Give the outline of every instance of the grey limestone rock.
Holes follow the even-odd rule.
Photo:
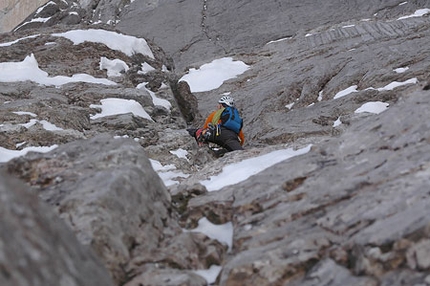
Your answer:
[[[87,83],[70,83],[59,87],[39,85],[31,82],[0,83],[0,145],[13,151],[28,146],[60,145],[47,154],[31,153],[5,163],[9,175],[18,176],[71,227],[80,242],[91,247],[108,268],[117,285],[205,285],[205,280],[193,272],[215,265],[222,267],[215,285],[429,285],[429,146],[430,17],[428,12],[419,17],[407,17],[419,9],[430,9],[429,0],[403,1],[246,1],[146,0],[124,1],[55,1],[39,13],[53,18],[48,22],[25,25],[13,32],[0,35],[0,43],[15,43],[0,46],[0,62],[18,62],[33,53],[40,67],[51,76],[81,73],[114,81],[115,85],[106,86]],[[201,126],[204,117],[215,107],[217,98],[224,93],[232,94],[244,119],[245,151],[228,153],[221,158],[214,158],[208,149],[198,147],[185,128]],[[201,182],[221,172],[225,166],[281,149],[310,146],[308,153],[281,162],[237,184],[210,192]],[[104,29],[145,38],[156,58],[135,54],[130,56],[101,44],[86,42],[78,45],[52,34],[74,29]],[[211,91],[192,93],[188,84],[178,81],[188,70],[222,57],[231,57],[248,65],[248,70]],[[143,118],[130,113],[93,119],[101,99],[118,98],[137,101],[152,118]],[[234,228],[232,249],[204,235],[182,230],[194,228],[203,216],[216,225],[231,222]],[[148,158],[181,172],[174,185],[164,186]],[[106,70],[100,68],[100,57],[118,58],[130,67],[118,76],[108,77]],[[355,112],[368,101],[388,104],[388,109],[379,114]],[[41,128],[42,119],[64,129],[52,131]],[[171,108],[153,104],[153,95],[170,102]],[[145,74],[139,72],[144,61],[155,69]],[[188,153],[180,159],[170,151],[182,150]],[[21,126],[33,119],[40,121],[30,128]],[[354,92],[340,97],[338,93],[352,88]]]
[[[0,276],[0,284],[5,286],[28,285],[114,285],[108,272],[92,249],[79,243],[72,231],[65,225],[48,205],[32,193],[28,189],[22,182],[5,174],[2,168],[0,186],[0,212],[2,220],[0,227],[0,266],[2,270]]]
[[[151,167],[149,161],[144,154],[143,148],[132,140],[114,139],[107,135],[95,137],[87,141],[77,141],[62,145],[47,157],[41,158],[36,155],[34,160],[23,162],[17,159],[8,166],[9,171],[23,177],[28,180],[37,179],[31,183],[39,188],[39,196],[57,210],[58,214],[74,231],[80,242],[85,245],[90,245],[106,264],[116,282],[123,281],[125,274],[122,268],[130,259],[130,252],[132,248],[144,243],[147,248],[153,248],[157,246],[167,222],[170,197],[165,187]]]

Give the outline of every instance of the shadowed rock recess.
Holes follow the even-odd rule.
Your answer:
[[[317,1],[139,0],[52,0],[34,12],[12,32],[0,34],[0,72],[6,72],[5,63],[36,60],[38,65],[50,78],[80,74],[111,80],[115,85],[80,81],[54,85],[26,81],[0,80],[0,147],[14,152],[28,147],[57,146],[49,152],[31,152],[13,159],[0,158],[0,286],[33,285],[208,285],[207,276],[198,273],[217,265],[221,269],[210,285],[395,285],[430,285],[430,1],[418,0],[354,1],[332,0]],[[245,150],[215,158],[208,148],[199,148],[185,128],[199,126],[215,105],[217,98],[229,91],[244,118]],[[300,149],[311,145],[309,152],[280,162],[234,185],[228,185],[216,191],[208,191],[202,182],[221,172],[223,167],[278,150],[290,148]],[[223,57],[230,57],[249,66],[248,70],[211,91],[193,93],[186,81],[179,81],[189,70]],[[78,29],[100,29],[145,39],[154,57],[141,53],[128,54],[98,42],[75,43],[57,34]],[[129,113],[96,118],[101,100],[119,98],[139,103],[150,117]],[[200,232],[190,232],[204,216],[214,224],[232,223],[233,228],[232,247]],[[180,172],[174,184],[165,184],[153,167],[155,160]],[[113,77],[100,67],[101,58],[122,60],[129,68]],[[381,113],[355,112],[369,101],[383,103],[389,107]],[[176,156],[172,150],[187,151],[187,158]],[[144,62],[155,68],[146,73],[141,72]],[[169,102],[171,108],[155,103],[155,98]],[[44,128],[43,122],[54,124],[56,129]],[[351,93],[340,97],[341,92],[354,89]]]

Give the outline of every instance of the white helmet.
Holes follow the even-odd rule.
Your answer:
[[[224,96],[219,99],[218,103],[223,104],[225,104],[232,107],[234,106],[234,99],[231,97],[227,95],[228,96]]]

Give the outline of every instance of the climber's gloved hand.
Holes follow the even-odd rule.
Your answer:
[[[210,135],[209,129],[207,128],[201,128],[196,130],[195,135],[196,140],[199,146],[203,146],[207,141]]]

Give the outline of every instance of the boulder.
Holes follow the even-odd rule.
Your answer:
[[[2,219],[0,226],[0,266],[2,270],[0,276],[0,284],[5,286],[28,285],[115,285],[111,279],[109,273],[91,248],[79,243],[72,231],[47,204],[38,198],[36,194],[32,193],[24,183],[12,177],[2,169],[0,173],[0,212]]]

